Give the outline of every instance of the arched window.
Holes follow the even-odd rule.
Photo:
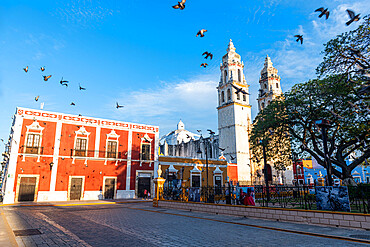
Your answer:
[[[264,84],[264,88],[267,89],[267,84]]]
[[[222,91],[221,94],[221,101],[223,104],[225,100],[224,95],[224,91]]]
[[[265,106],[265,104],[264,103],[261,104],[262,108],[262,110]]]
[[[224,73],[224,83],[228,82],[227,81],[227,70],[225,70]]]
[[[237,100],[240,100],[240,93],[237,93]]]
[[[227,91],[227,100],[230,101],[231,99],[231,92],[229,88]]]
[[[276,84],[276,88],[279,88],[279,84],[277,82]]]
[[[238,81],[241,82],[241,72],[239,68],[238,71]]]

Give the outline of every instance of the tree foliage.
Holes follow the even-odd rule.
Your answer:
[[[291,159],[290,152],[298,154],[301,158],[308,155],[316,159],[318,163],[325,167],[322,136],[321,131],[315,124],[315,120],[323,119],[330,120],[331,126],[328,131],[328,149],[330,161],[333,166],[332,172],[336,176],[343,179],[351,177],[351,171],[357,166],[365,163],[370,156],[370,125],[369,92],[367,92],[369,83],[370,57],[370,17],[366,16],[363,23],[355,30],[342,34],[331,40],[325,45],[323,62],[318,66],[317,71],[320,77],[304,83],[297,84],[288,92],[284,94],[284,98],[275,100],[256,116],[251,135],[253,158],[256,163],[262,156],[262,146],[257,144],[263,139],[268,151],[267,160],[278,160],[276,167],[292,164],[286,160]],[[353,160],[351,164],[345,162],[351,155]],[[288,136],[291,142],[286,141]]]

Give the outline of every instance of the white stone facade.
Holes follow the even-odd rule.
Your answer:
[[[251,107],[249,103],[249,85],[246,83],[243,71],[244,65],[239,54],[235,52],[235,48],[231,40],[230,40],[227,52],[222,59],[222,63],[220,67],[221,72],[221,76],[218,88],[219,103],[218,106],[218,119],[219,141],[219,145],[221,148],[225,148],[224,155],[230,163],[237,163],[238,179],[240,181],[251,181],[250,164],[249,137],[249,130],[251,122]],[[244,91],[236,94],[238,88]]]

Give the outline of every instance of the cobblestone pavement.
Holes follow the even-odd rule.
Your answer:
[[[162,208],[153,208],[151,202],[105,205],[73,206],[65,207],[61,206],[3,207],[3,212],[12,230],[38,229],[42,234],[26,236],[15,236],[18,246],[367,246],[363,244],[340,240],[258,228],[244,225],[232,224],[232,222],[246,224],[312,232],[324,234],[349,237],[354,236],[370,239],[370,233],[365,231],[323,227],[279,222],[211,214],[166,209]]]

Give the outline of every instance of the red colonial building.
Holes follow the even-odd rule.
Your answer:
[[[2,190],[4,195],[4,203],[11,203],[21,201],[54,201],[129,198],[141,197],[145,189],[154,193],[152,180],[158,169],[158,141],[159,127],[96,118],[22,108],[17,108],[13,121],[7,149],[5,153],[5,170]]]

